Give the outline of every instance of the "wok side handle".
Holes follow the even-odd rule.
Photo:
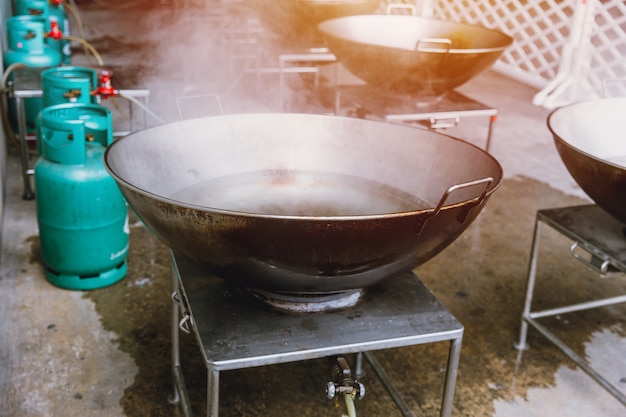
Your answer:
[[[452,46],[452,41],[447,38],[423,38],[418,40],[415,47],[415,51],[420,52],[425,52],[438,53],[442,52],[448,54]]]
[[[417,231],[418,235],[421,234],[424,228],[430,219],[436,216],[441,210],[450,196],[455,192],[459,190],[484,184],[484,186],[480,194],[473,198],[467,203],[457,219],[461,223],[465,221],[467,215],[471,209],[481,204],[485,198],[488,190],[494,180],[491,176],[481,179],[467,182],[450,186],[443,194],[439,202],[432,212],[420,222],[418,224]]]
[[[390,15],[393,14],[394,9],[399,10],[403,9],[411,11],[411,15],[416,16],[417,14],[417,8],[416,6],[412,4],[396,3],[391,3],[387,5],[386,10],[386,14]]]
[[[214,93],[197,95],[178,97],[176,100],[177,109],[180,120],[185,120],[185,115],[183,109],[183,101],[188,100],[186,101],[194,100],[197,105],[198,100],[213,99],[217,107],[218,113],[223,116],[224,112],[221,100],[219,95]]]

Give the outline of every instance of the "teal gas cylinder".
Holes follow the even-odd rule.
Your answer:
[[[41,145],[41,153],[34,167],[34,175],[41,251],[47,279],[56,286],[69,289],[86,290],[108,286],[122,279],[127,271],[127,256],[129,245],[128,209],[125,201],[113,178],[105,171],[103,156],[107,146],[112,142],[112,117],[109,109],[99,105],[81,104],[59,104],[42,109],[38,121],[39,141]]]
[[[41,80],[43,95],[43,106],[47,107],[58,104],[69,103],[85,103],[97,104],[97,96],[91,93],[95,92],[98,86],[98,74],[95,69],[75,66],[59,66],[42,71],[41,76]]]
[[[14,15],[26,15],[44,17],[47,23],[45,30],[49,31],[53,22],[57,23],[61,32],[65,36],[70,36],[70,25],[68,17],[65,12],[62,0],[14,0],[13,5]],[[47,39],[46,42],[52,47],[57,48],[62,55],[62,64],[69,65],[71,61],[71,47],[70,42],[66,39],[57,40],[53,39]]]
[[[59,51],[47,45],[44,39],[44,29],[46,22],[44,18],[32,16],[14,16],[7,19],[6,24],[7,31],[8,47],[4,54],[4,63],[7,68],[14,64],[23,64],[30,67],[41,68],[57,66],[61,64],[61,56]],[[25,117],[28,129],[32,131],[35,126],[37,116],[42,107],[42,97],[24,98]]]

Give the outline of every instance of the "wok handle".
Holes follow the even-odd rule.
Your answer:
[[[438,52],[449,53],[452,46],[452,41],[447,38],[423,38],[418,40],[415,47],[415,51],[420,52],[427,52],[436,53]]]
[[[483,184],[485,185],[479,195],[468,201],[465,205],[465,209],[461,212],[458,220],[463,223],[470,209],[481,204],[485,199],[488,189],[494,180],[491,176],[481,179],[467,182],[450,186],[443,194],[439,202],[432,212],[419,223],[417,229],[418,234],[421,234],[428,221],[439,213],[447,200],[453,193],[459,190]]]
[[[393,14],[393,10],[396,9],[402,9],[409,10],[411,11],[411,15],[416,16],[417,14],[417,8],[416,6],[412,4],[396,3],[391,3],[387,5],[386,10],[386,14],[390,15]]]
[[[176,102],[178,113],[180,120],[185,120],[184,112],[182,106],[182,102],[186,100],[190,101],[193,100],[197,107],[200,103],[200,100],[213,99],[217,106],[218,114],[223,115],[224,112],[221,100],[219,95],[214,93],[210,93],[208,94],[195,95],[189,96],[177,97]],[[209,113],[205,115],[210,115]],[[194,115],[189,115],[192,117]]]

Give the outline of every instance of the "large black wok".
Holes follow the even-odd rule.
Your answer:
[[[428,260],[447,246],[469,225],[501,182],[502,172],[499,163],[483,150],[455,138],[406,126],[351,118],[298,114],[239,114],[202,118],[167,124],[130,134],[111,145],[105,155],[106,168],[116,180],[128,202],[144,223],[176,253],[206,266],[207,270],[237,284],[269,291],[306,292],[330,292],[367,287],[399,271],[406,271]]]
[[[476,26],[403,15],[361,15],[336,18],[320,23],[319,28],[331,50],[348,70],[372,86],[387,91],[414,95],[425,98],[437,97],[462,85],[491,66],[512,42],[512,38],[498,31]]]
[[[626,221],[626,98],[607,98],[576,103],[555,110],[548,116],[548,126],[553,135],[557,150],[566,167],[574,179],[595,203],[625,224]]]

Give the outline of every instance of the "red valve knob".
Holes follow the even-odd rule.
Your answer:
[[[111,82],[111,78],[108,71],[105,70],[101,72],[99,79],[99,84],[97,89],[94,93],[106,99],[111,96],[117,95],[118,93],[112,86]]]
[[[50,25],[50,30],[45,36],[45,37],[50,38],[57,40],[59,40],[63,38],[63,34],[59,26],[58,21],[54,20],[51,19]]]
[[[63,0],[50,0],[50,2],[52,5],[59,6],[63,3]]]

